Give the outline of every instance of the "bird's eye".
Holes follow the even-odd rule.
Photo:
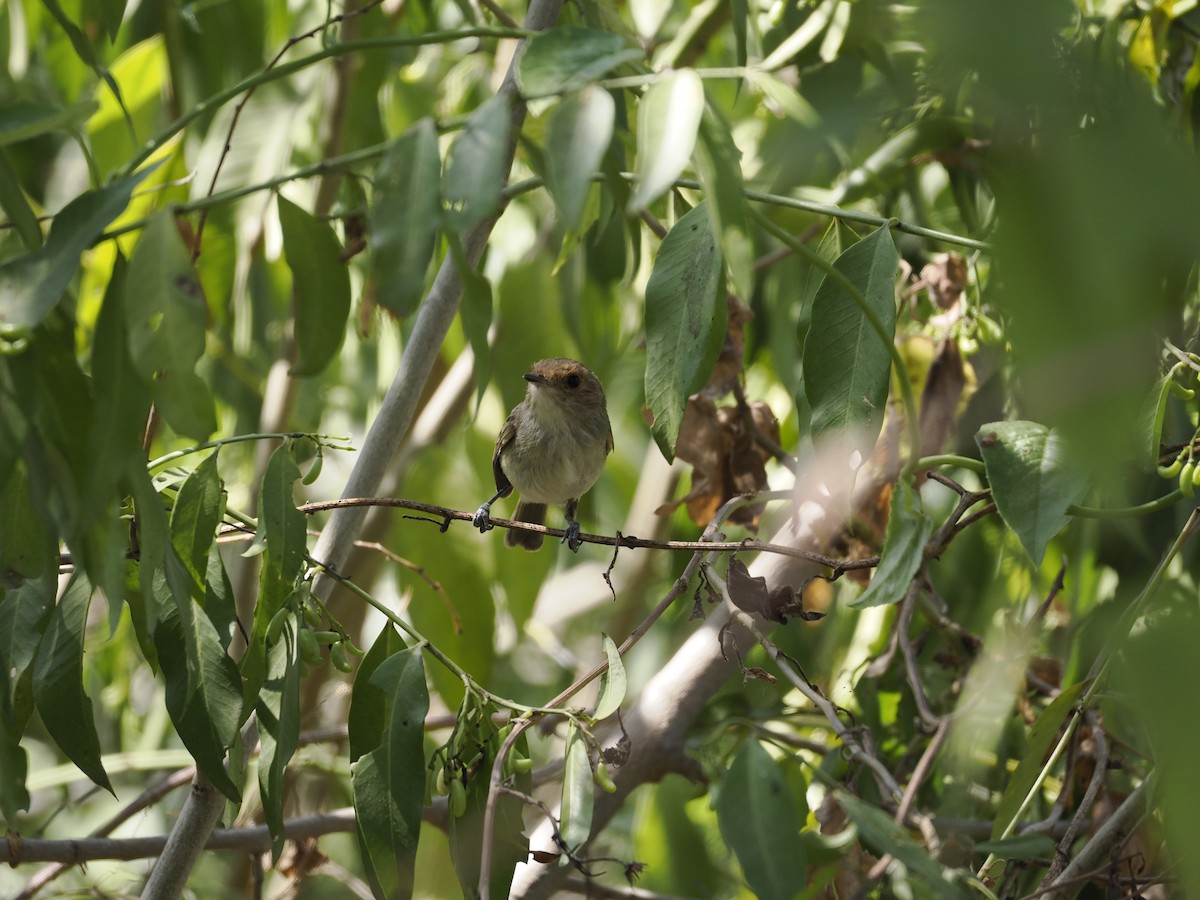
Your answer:
[[[577,388],[581,383],[581,378],[576,374],[571,374],[566,379],[566,385],[572,389]]]

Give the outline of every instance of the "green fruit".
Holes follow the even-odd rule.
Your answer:
[[[303,485],[310,485],[314,483],[321,473],[323,465],[323,454],[322,445],[318,443],[315,457],[311,466],[307,473],[302,477],[301,481]]]
[[[602,760],[598,761],[594,770],[594,781],[601,789],[608,793],[614,793],[617,789],[608,772],[606,763]]]
[[[299,633],[299,644],[303,660],[310,665],[314,667],[319,667],[323,665],[324,659],[321,654],[317,641],[312,631],[305,629],[301,629]]]
[[[266,640],[268,645],[273,645],[279,640],[291,609],[284,605],[273,616],[268,625],[266,633]]]
[[[522,774],[527,774],[532,771],[533,765],[533,759],[526,757],[512,756],[512,768],[515,773]]]
[[[450,782],[450,792],[449,809],[452,815],[456,818],[460,817],[465,813],[467,802],[466,789],[461,779],[456,778]]]
[[[344,648],[345,644],[340,642],[333,644],[330,654],[331,662],[336,669],[345,673],[352,673],[353,667],[347,658]]]
[[[1194,480],[1196,467],[1194,461],[1190,460],[1183,465],[1179,475],[1179,488],[1184,498],[1191,498],[1194,493],[1196,485]]]
[[[1181,453],[1172,463],[1167,466],[1158,465],[1157,472],[1159,476],[1165,479],[1174,479],[1179,475],[1183,465],[1183,454]]]

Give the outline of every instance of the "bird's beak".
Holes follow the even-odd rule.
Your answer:
[[[527,373],[522,376],[526,381],[537,384],[547,384],[547,379],[543,376],[536,373]]]

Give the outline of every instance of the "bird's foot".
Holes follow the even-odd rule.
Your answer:
[[[490,520],[490,503],[485,503],[478,508],[472,519],[472,525],[477,528],[482,534],[494,528]]]
[[[568,526],[560,543],[566,543],[571,551],[577,553],[582,544],[582,540],[580,536],[580,526],[578,521],[572,520],[568,520]]]

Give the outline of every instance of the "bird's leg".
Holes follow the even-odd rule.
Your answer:
[[[575,516],[578,502],[578,498],[568,500],[566,505],[565,516],[568,526],[562,539],[561,543],[566,543],[570,550],[577,553],[582,543],[580,536],[580,525]]]
[[[493,497],[479,507],[472,519],[472,525],[477,528],[481,533],[485,533],[495,527],[491,524],[490,517],[490,510],[491,506],[495,501],[503,496],[504,492],[499,490]]]

